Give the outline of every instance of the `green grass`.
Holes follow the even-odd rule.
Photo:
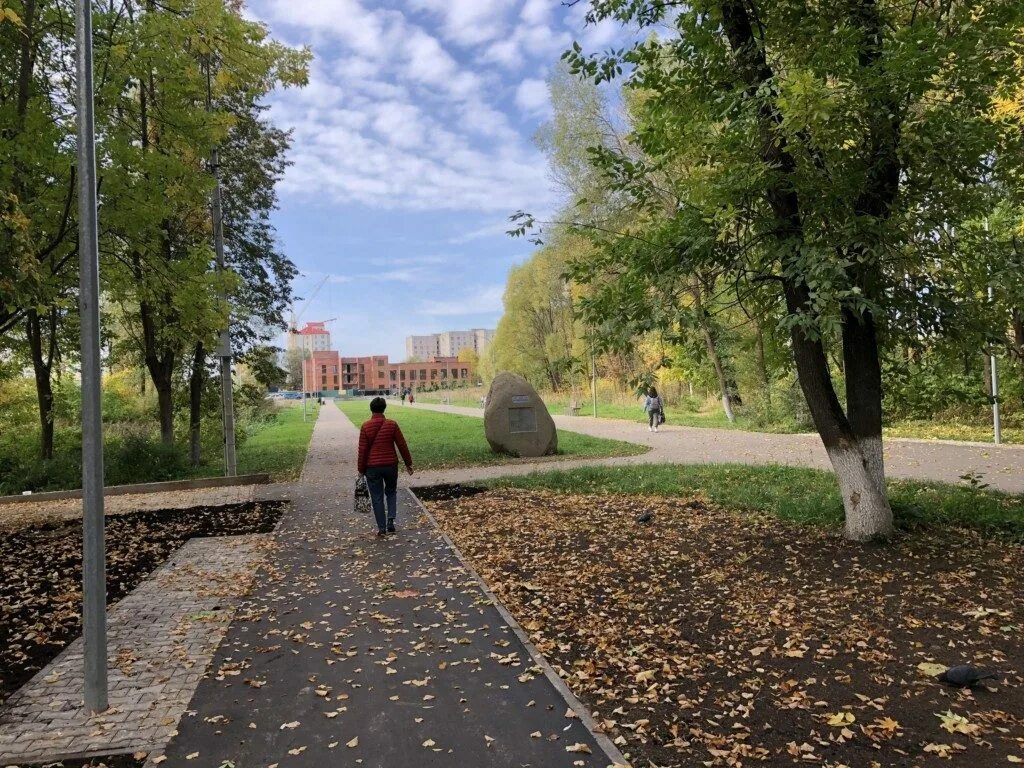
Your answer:
[[[993,443],[993,429],[991,424],[977,424],[954,422],[939,422],[927,420],[910,420],[896,423],[886,427],[884,433],[886,437],[979,442]],[[1002,432],[1003,442],[1010,444],[1024,444],[1024,428],[1004,426]]]
[[[309,421],[303,421],[303,411],[301,403],[281,407],[274,422],[251,435],[240,448],[237,455],[238,474],[269,473],[275,482],[291,480],[298,478],[305,460],[314,425],[318,414],[318,407],[314,402],[309,404]]]
[[[742,408],[736,408],[736,422],[729,422],[721,408],[704,411],[693,411],[669,405],[665,410],[667,424],[691,427],[729,429],[777,433],[793,433],[805,431],[792,422],[782,419],[769,423],[761,423],[743,413]],[[648,418],[642,407],[642,402],[638,398],[636,405],[598,401],[597,418],[617,419],[640,423],[646,423]],[[569,397],[545,395],[544,398],[550,412],[556,415],[565,415],[569,401]],[[581,415],[594,416],[592,401],[588,399],[578,400]]]
[[[506,463],[517,461],[511,457],[493,454],[485,438],[482,418],[389,405],[386,415],[400,425],[410,447],[416,469],[425,470]],[[564,431],[559,433],[559,454],[570,458],[589,458],[634,455],[646,452],[646,447],[624,442],[602,439]],[[352,422],[358,426],[369,417],[368,401],[339,401],[338,406]]]
[[[824,471],[776,465],[752,466],[720,464],[687,466],[665,465],[577,468],[485,481],[482,486],[540,489],[569,493],[608,494],[616,493],[661,496],[701,495],[714,504],[730,509],[767,513],[797,523],[833,527],[841,526],[843,518],[842,504],[833,474]],[[908,529],[922,526],[949,525],[975,529],[987,535],[996,535],[1024,542],[1024,495],[1014,495],[962,486],[899,480],[889,482],[890,497],[898,527]]]

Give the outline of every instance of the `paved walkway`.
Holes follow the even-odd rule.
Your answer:
[[[166,744],[227,628],[242,595],[248,592],[253,575],[272,540],[265,535],[192,539],[137,588],[109,611],[109,710],[94,717],[83,709],[83,645],[79,638],[5,703],[0,713],[0,765],[85,755],[107,755],[126,752],[147,752]]]
[[[658,434],[651,434],[644,424],[621,420],[586,417],[554,416],[557,428],[603,438],[616,439],[650,446],[652,450],[644,455],[610,459],[531,463],[463,469],[429,473],[417,479],[417,485],[441,482],[468,482],[475,479],[523,474],[539,470],[600,465],[608,466],[653,463],[701,464],[710,463],[780,464],[832,469],[817,434],[777,434],[665,425]],[[937,481],[959,484],[963,475],[978,472],[994,488],[1009,492],[1024,493],[1024,446],[1005,446],[903,439],[890,439],[885,442],[886,468],[889,477]],[[482,409],[417,403],[413,408],[483,417]]]
[[[293,506],[279,528],[277,557],[261,576],[252,598],[240,611],[167,750],[161,766],[260,768],[270,766],[360,765],[369,768],[418,768],[422,766],[532,766],[544,768],[609,766],[613,761],[577,717],[567,717],[567,702],[536,665],[529,652],[449,546],[405,492],[400,494],[399,535],[377,540],[371,519],[351,511],[356,431],[337,408],[323,408],[316,426],[302,478],[293,488]]]

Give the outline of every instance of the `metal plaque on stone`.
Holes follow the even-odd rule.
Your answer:
[[[511,434],[528,433],[533,433],[537,432],[537,419],[535,407],[515,407],[509,409],[509,430]]]

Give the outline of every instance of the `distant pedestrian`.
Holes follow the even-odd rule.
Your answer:
[[[405,405],[408,394],[407,390],[403,388],[401,391],[401,401],[403,405]]]
[[[358,472],[365,477],[378,530],[378,536],[396,532],[398,465],[399,452],[410,475],[413,475],[413,463],[406,441],[398,424],[385,418],[386,402],[383,397],[376,397],[370,402],[371,418],[363,424],[360,430],[358,453]]]
[[[652,432],[658,432],[659,427],[664,421],[664,411],[663,402],[654,386],[649,389],[645,402],[644,409],[649,418],[649,430]]]
[[[415,397],[412,391],[410,391],[409,396],[409,404],[412,405],[415,403]]]

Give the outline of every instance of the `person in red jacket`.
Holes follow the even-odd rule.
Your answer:
[[[385,418],[386,401],[380,397],[371,400],[370,407],[372,417],[361,426],[358,447],[358,472],[365,476],[378,529],[378,536],[396,532],[398,464],[398,452],[400,452],[409,474],[413,475],[413,462],[406,441],[398,424]],[[385,521],[385,500],[388,514]]]

